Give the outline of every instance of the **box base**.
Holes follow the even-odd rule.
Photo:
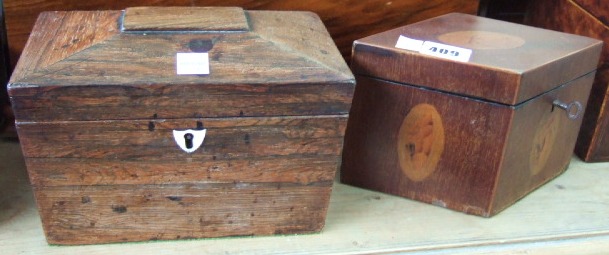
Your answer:
[[[332,184],[331,180],[306,185],[287,183],[226,183],[204,184],[88,186],[52,187],[34,189],[48,243],[52,244],[73,245],[158,240],[186,239],[216,237],[308,233],[320,231],[323,227]]]

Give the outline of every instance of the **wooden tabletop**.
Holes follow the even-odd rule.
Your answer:
[[[19,146],[15,141],[0,141],[0,245],[2,254],[122,254],[342,254],[394,253],[411,254],[553,254],[605,254],[609,248],[609,163],[586,164],[574,157],[568,171],[493,218],[480,218],[401,198],[339,184],[335,184],[324,230],[320,234],[255,237],[243,237],[98,245],[72,246],[49,246],[45,241],[32,193],[28,185],[26,172]]]

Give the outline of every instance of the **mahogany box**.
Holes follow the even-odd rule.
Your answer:
[[[576,154],[584,160],[590,162],[604,162],[609,161],[609,2],[594,0],[531,0],[525,20],[526,24],[554,30],[586,36],[602,40],[605,42],[601,55],[597,73],[585,113],[581,130],[575,148]]]
[[[44,12],[40,15],[8,86],[8,90],[16,118],[16,126],[47,240],[50,244],[85,244],[114,242],[230,236],[305,233],[318,231],[323,227],[335,173],[338,168],[347,118],[355,85],[353,76],[317,15],[307,12],[247,11],[240,8],[224,7],[217,8],[140,7],[117,11]]]
[[[355,41],[351,66],[357,82],[345,138],[340,180],[347,184],[397,195],[476,215],[492,216],[559,174],[568,167],[594,76],[602,42],[594,39],[463,14],[452,13],[368,37]]]

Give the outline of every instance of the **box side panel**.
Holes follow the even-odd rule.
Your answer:
[[[108,85],[70,86],[52,86],[41,88],[23,88],[19,90],[20,96],[11,96],[12,104],[17,120],[22,122],[31,121],[101,120],[171,118],[232,117],[326,115],[347,114],[350,108],[354,87],[354,83],[333,83],[321,84],[227,84],[205,85],[196,84],[172,85],[112,86]]]
[[[99,185],[149,184],[228,182],[240,181],[253,182],[296,182],[305,184],[320,181],[331,180],[337,163],[337,158],[340,153],[347,115],[326,117],[310,117],[244,118],[135,121],[106,121],[43,123],[16,123],[32,182],[36,186]],[[174,138],[173,130],[197,129],[198,125],[207,132],[199,149],[191,153],[184,152],[175,141],[181,137]]]
[[[341,181],[347,184],[397,195],[473,214],[488,215],[496,177],[501,159],[504,140],[507,132],[511,108],[482,102],[460,97],[364,77],[356,75],[358,82],[345,139],[341,172]]]
[[[121,15],[120,11],[64,12],[44,12],[40,14],[35,25],[22,55],[11,77],[10,83],[26,78],[24,77],[35,76],[34,74],[37,69],[45,68],[87,48],[104,41],[113,36],[119,33],[118,20]],[[9,83],[9,94],[13,94],[10,90],[14,88]],[[51,80],[48,76],[44,78]]]
[[[572,153],[582,120],[581,114],[575,119],[570,119],[566,111],[552,104],[556,99],[568,104],[576,101],[581,103],[583,113],[595,73],[591,73],[558,89],[527,103],[516,109],[508,140],[505,156],[505,161],[500,172],[496,198],[493,204],[493,213],[497,213],[540,186],[566,170],[572,157]]]
[[[50,244],[85,244],[136,241],[182,239],[244,235],[260,235],[304,233],[318,231],[323,227],[332,184],[330,180],[309,185],[286,183],[244,183],[153,185],[76,186],[50,187],[36,187],[35,192],[47,240]]]
[[[334,75],[328,75],[328,78],[332,77],[337,80],[352,80],[354,79],[350,69],[346,64],[327,29],[318,15],[313,12],[291,11],[248,11],[247,13],[253,29],[259,37],[273,43],[279,49],[284,50],[285,53],[271,52],[276,55],[285,54],[292,54],[301,58],[310,60],[327,69],[326,71],[332,70]],[[318,77],[324,77],[323,72],[318,72],[318,74],[312,74],[309,79],[314,79]],[[305,76],[308,72],[308,68],[303,68],[297,71]]]
[[[530,1],[531,3],[525,22],[530,25],[587,36],[599,39],[605,42],[602,52],[596,79],[594,83],[575,150],[578,156],[587,161],[605,161],[609,160],[609,142],[602,138],[608,136],[609,132],[609,117],[607,117],[609,110],[609,96],[608,92],[609,76],[609,30],[606,25],[571,1],[565,0],[555,1],[539,0]],[[587,5],[592,1],[577,1]],[[600,5],[605,5],[605,2],[602,3],[597,1],[594,3]],[[599,7],[595,10],[607,10]]]
[[[93,121],[37,123],[17,123],[18,129],[26,162],[49,244],[78,244],[245,235],[286,234],[319,231],[323,226],[333,181],[338,164],[348,115],[317,117],[238,118],[136,121]],[[186,139],[179,134],[174,140],[173,130],[205,130],[206,134],[201,147],[190,153],[183,151],[175,140]]]

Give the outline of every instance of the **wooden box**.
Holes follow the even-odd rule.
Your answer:
[[[352,65],[357,84],[345,138],[341,175],[341,181],[347,184],[397,195],[472,214],[490,217],[562,172],[568,167],[595,70],[602,42],[593,39],[463,14],[449,14],[364,38],[354,43]],[[396,48],[400,36],[414,40],[412,50]],[[455,60],[432,56],[456,55],[465,56],[466,49],[472,49],[471,59]]]
[[[597,73],[588,103],[581,130],[575,148],[576,154],[584,160],[590,162],[609,161],[609,42],[609,2],[605,1],[579,0],[532,0],[524,23],[531,25],[564,32],[572,33],[599,39],[605,42],[598,67]]]
[[[287,234],[319,231],[323,226],[334,176],[337,169],[355,80],[319,18],[311,12],[244,11],[240,8],[153,8],[139,7],[123,11],[65,12],[45,12],[40,16],[8,86],[8,90],[16,117],[16,125],[48,242],[54,244],[79,244],[246,235]]]

